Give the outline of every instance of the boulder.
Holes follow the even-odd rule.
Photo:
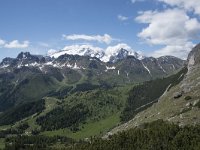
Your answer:
[[[181,92],[177,92],[173,94],[174,99],[178,99],[178,98],[182,97],[183,93],[182,90]]]

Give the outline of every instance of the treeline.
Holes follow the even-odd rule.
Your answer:
[[[99,85],[95,85],[88,82],[83,82],[85,83],[77,84],[76,87],[71,91],[72,93],[79,92],[83,92],[96,89],[101,87]]]
[[[57,91],[52,91],[48,93],[49,98],[50,97],[54,97],[59,99],[63,99],[69,95],[70,94],[72,94],[78,92],[85,92],[97,89],[110,89],[114,86],[112,86],[107,83],[103,81],[98,81],[101,83],[98,85],[96,85],[89,82],[85,82],[80,84],[78,84],[74,87],[72,86],[68,86],[64,88]]]
[[[116,135],[110,136],[109,139],[100,139],[102,138],[96,139],[97,138],[91,139],[91,142],[83,143],[79,144],[75,144],[74,147],[68,148],[65,149],[68,150],[199,150],[200,146],[200,126],[195,126],[197,127],[192,126],[188,127],[180,127],[177,125],[167,123],[162,121],[163,120],[159,120],[152,123],[145,124],[137,128],[131,129],[127,131],[122,132]]]
[[[34,149],[41,150],[51,150],[51,149],[55,150],[59,149],[68,150],[199,150],[200,146],[200,126],[192,126],[180,127],[177,125],[162,121],[163,120],[158,120],[151,123],[147,123],[140,126],[117,134],[109,137],[108,139],[96,138],[92,138],[87,142],[81,141],[77,142],[69,138],[56,136],[57,137],[33,136],[21,136],[6,138],[5,142],[6,150],[36,150]]]
[[[5,130],[1,130],[0,133],[0,138],[6,138],[8,136],[19,135],[24,134],[26,129],[30,127],[29,126],[28,123],[23,123],[25,124],[20,124],[18,127],[14,128],[10,128]]]
[[[127,100],[125,108],[122,113],[121,117],[121,121],[124,122],[126,122],[133,118],[137,113],[145,109],[153,104],[165,91],[170,84],[172,85],[168,88],[170,89],[173,86],[178,84],[183,78],[185,73],[187,73],[187,68],[185,68],[176,74],[169,77],[164,78],[160,79],[152,80],[153,81],[144,82],[144,83],[134,87],[129,93],[129,96]]]
[[[45,101],[43,98],[42,100],[34,102],[31,102],[16,106],[17,107],[13,107],[6,111],[1,114],[0,115],[0,125],[9,125],[21,120],[22,119],[23,119],[36,113],[38,113],[43,112],[41,111],[45,109]]]
[[[48,97],[54,97],[60,99],[64,99],[70,92],[73,88],[73,86],[68,86],[64,88],[57,91],[52,91],[48,93]]]
[[[63,145],[63,147],[67,147],[69,144],[73,146],[74,140],[71,139],[66,137],[56,136],[52,137],[42,136],[16,136],[18,137],[14,137],[6,138],[5,141],[5,150],[52,150],[56,149],[54,148],[56,144],[59,145]]]
[[[49,131],[58,129],[67,128],[72,129],[70,130],[75,131],[79,130],[78,127],[80,123],[84,122],[87,118],[89,114],[89,110],[86,106],[82,104],[79,104],[71,108],[68,106],[60,107],[56,108],[44,116],[37,118],[36,122],[40,125],[42,130],[47,130]]]

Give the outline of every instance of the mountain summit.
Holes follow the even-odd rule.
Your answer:
[[[107,49],[103,50],[102,48],[91,46],[93,45],[78,45],[66,46],[63,50],[59,51],[50,52],[49,55],[51,57],[57,58],[62,55],[66,54],[73,55],[87,56],[91,57],[95,57],[99,59],[104,62],[116,62],[117,60],[121,60],[127,57],[128,56],[133,56],[137,58],[137,59],[141,59],[145,57],[143,56],[142,56],[134,51],[133,49],[126,44],[122,44],[124,43],[113,46],[109,46]]]

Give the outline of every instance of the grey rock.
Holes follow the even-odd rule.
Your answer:
[[[178,98],[182,97],[183,93],[182,90],[181,92],[177,92],[173,94],[174,99],[178,99]]]

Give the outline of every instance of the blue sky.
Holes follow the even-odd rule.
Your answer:
[[[100,0],[1,0],[0,3],[0,60],[5,57],[15,57],[21,51],[29,51],[35,54],[46,54],[49,49],[59,50],[68,45],[81,44],[85,44],[85,43],[104,48],[121,43],[125,43],[130,46],[136,51],[142,51],[143,54],[157,57],[163,55],[172,55],[185,58],[188,52],[199,40],[200,26],[199,20],[200,12],[200,5],[198,0],[191,0],[191,4],[184,0]]]

